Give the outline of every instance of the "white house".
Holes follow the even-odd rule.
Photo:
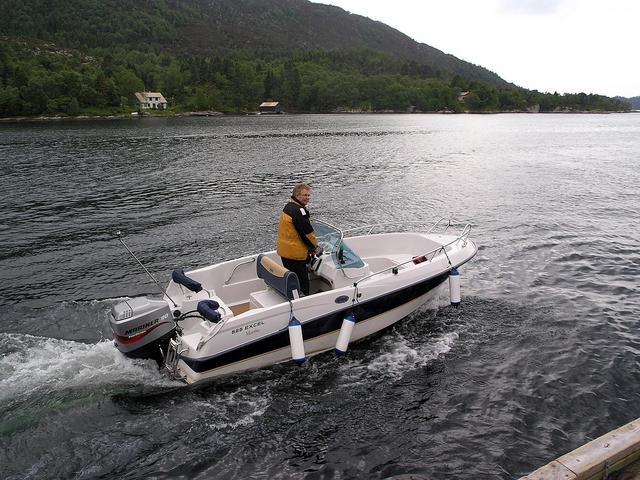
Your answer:
[[[135,95],[142,109],[167,109],[167,101],[161,93],[157,92],[135,92]]]
[[[466,98],[469,94],[471,92],[467,91],[462,91],[464,92],[459,92],[457,100],[460,102],[464,102]]]

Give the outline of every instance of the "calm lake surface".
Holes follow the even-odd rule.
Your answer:
[[[413,473],[431,479],[514,479],[606,432],[640,416],[640,115],[504,115],[361,115],[220,117],[0,124],[0,477],[10,479],[169,479],[385,479]],[[446,287],[436,301],[379,335],[353,345],[346,359],[335,359],[332,353],[314,357],[301,368],[286,364],[229,378],[191,390],[160,375],[153,362],[126,360],[112,346],[108,317],[111,307],[123,297],[155,292],[155,287],[114,237],[116,230],[126,232],[128,245],[164,285],[174,267],[190,269],[274,247],[277,216],[296,181],[312,183],[311,214],[344,227],[395,220],[436,219],[445,215],[470,224],[479,254],[462,269],[463,304],[458,309],[448,306]]]

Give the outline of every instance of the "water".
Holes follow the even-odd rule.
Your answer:
[[[320,479],[387,478],[410,473],[428,478],[493,479],[518,477],[589,440],[640,416],[639,272],[640,115],[372,115],[191,118],[15,124],[0,124],[0,279],[0,470],[2,478],[123,478]],[[344,227],[390,220],[413,220],[448,215],[473,224],[472,236],[481,248],[474,260],[462,269],[463,305],[457,309],[447,306],[447,291],[397,326],[353,346],[346,360],[323,354],[299,368],[287,364],[228,378],[200,388],[186,388],[159,375],[152,362],[125,359],[111,346],[108,310],[124,296],[155,292],[154,286],[113,237],[116,230],[126,231],[128,244],[164,285],[174,267],[192,268],[274,247],[277,214],[295,182],[301,180],[312,182],[312,213]]]

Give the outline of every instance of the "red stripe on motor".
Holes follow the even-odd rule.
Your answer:
[[[116,340],[122,344],[129,345],[137,342],[143,338],[151,332],[156,328],[160,326],[170,322],[163,322],[157,324],[145,331],[139,334],[135,335],[131,337],[125,337],[118,335],[114,332],[113,335]]]

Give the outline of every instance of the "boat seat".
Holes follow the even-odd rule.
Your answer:
[[[300,297],[300,291],[299,280],[296,274],[265,255],[261,254],[257,257],[257,277],[263,279],[267,286],[274,290],[289,300],[293,300]]]
[[[282,303],[287,302],[287,299],[280,294],[280,293],[269,287],[267,289],[255,292],[250,293],[249,298],[249,302],[250,308],[266,308],[277,305]]]

